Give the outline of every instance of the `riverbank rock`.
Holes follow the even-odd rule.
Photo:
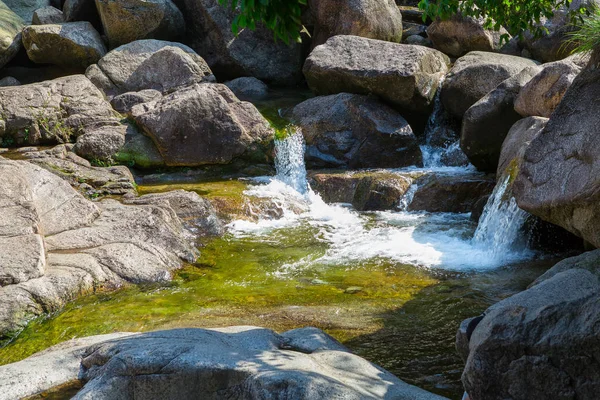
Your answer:
[[[500,31],[488,30],[483,27],[483,19],[476,19],[472,17],[465,17],[460,14],[456,14],[450,18],[445,20],[435,20],[427,29],[427,35],[432,42],[434,48],[452,57],[460,57],[471,51],[478,51],[493,52],[500,49],[500,36],[509,33],[502,27]]]
[[[312,0],[309,4],[315,23],[312,42],[313,47],[324,43],[331,37],[338,35],[351,35],[399,43],[402,39],[402,16],[394,0],[345,0],[341,1],[333,0]]]
[[[102,25],[95,2],[95,0],[64,0],[62,10],[64,15],[65,21],[69,22],[76,21],[88,21],[99,31],[103,30]]]
[[[155,143],[167,166],[196,166],[216,164],[228,164],[235,161],[268,163],[270,158],[269,148],[273,140],[274,132],[268,123],[251,103],[241,102],[225,85],[208,83],[190,86],[163,97],[150,103],[141,104],[133,107],[132,116],[136,122]],[[214,118],[216,112],[220,117]]]
[[[526,149],[534,138],[542,131],[548,122],[548,118],[538,117],[529,117],[517,121],[510,129],[503,143],[496,174],[498,179],[506,173],[514,175],[518,172],[523,161],[524,154]]]
[[[32,25],[25,28],[22,34],[22,40],[28,56],[31,61],[42,64],[52,64],[71,67],[79,67],[84,69],[100,60],[106,53],[106,48],[99,34],[89,22],[70,22],[70,23],[39,25]]]
[[[4,2],[0,1],[0,24],[3,28],[0,32],[0,68],[7,64],[17,54],[21,47],[21,33],[25,23],[21,17],[20,17],[9,8],[8,8]]]
[[[552,113],[560,103],[564,95],[577,75],[581,72],[582,68],[569,58],[567,59],[550,63],[543,65],[541,71],[523,87],[515,101],[515,111],[524,117],[531,116],[539,116],[549,118]]]
[[[123,114],[130,114],[131,110],[135,105],[144,103],[152,101],[158,99],[162,96],[161,92],[153,89],[146,89],[136,92],[130,92],[124,93],[120,95],[115,96],[110,102],[112,107],[117,111]]]
[[[110,105],[104,98],[101,92],[83,75],[73,75],[53,80],[27,85],[0,88],[0,137],[4,142],[9,141],[18,145],[31,145],[65,143],[87,134],[118,131],[122,128]]]
[[[397,107],[419,113],[428,113],[432,105],[440,80],[448,72],[449,58],[439,51],[419,46],[398,44],[353,36],[340,35],[330,39],[324,44],[315,48],[307,59],[303,69],[309,88],[319,95],[325,95],[345,92],[360,94],[373,94]]]
[[[4,3],[15,13],[27,24],[31,24],[35,10],[52,5],[50,0],[4,0]]]
[[[294,123],[301,128],[307,145],[305,158],[308,168],[338,167],[363,168],[393,168],[422,164],[422,157],[418,142],[410,126],[400,114],[388,106],[371,97],[346,93],[341,93],[335,95],[312,98],[298,105],[291,111],[290,116]]]
[[[123,93],[140,91],[146,89],[153,89],[165,93],[196,83],[207,81],[211,82],[215,80],[210,69],[204,60],[190,48],[179,43],[147,39],[149,40],[140,40],[124,45],[113,50],[100,59],[97,65],[92,65],[86,72],[87,77],[110,98]]]
[[[185,23],[182,13],[171,0],[95,0],[96,5],[103,27],[111,48],[117,47],[141,39],[153,39],[172,40],[181,37],[185,31]]]
[[[470,162],[479,170],[493,173],[497,168],[503,141],[513,125],[522,118],[515,110],[515,102],[521,91],[540,70],[540,66],[526,68],[516,75],[507,79],[469,108],[464,115],[461,130],[461,148],[468,157]]]
[[[20,80],[19,82],[16,78],[8,76],[1,79],[0,80],[0,87],[17,86],[21,85]]]
[[[269,84],[285,86],[294,86],[300,81],[303,58],[303,51],[301,44],[293,43],[287,45],[281,41],[273,42],[273,32],[262,26],[258,25],[255,30],[243,29],[237,36],[232,32],[231,25],[236,14],[228,7],[224,7],[218,4],[218,0],[181,0],[177,2],[183,13],[186,21],[186,42],[205,59],[210,67],[217,72],[219,80],[223,81],[245,76],[255,77]]]
[[[597,133],[600,126],[600,115],[588,112],[598,101],[597,95],[600,90],[600,71],[596,68],[589,68],[580,73],[566,93],[562,101],[556,109],[541,134],[534,138],[526,151],[523,164],[515,180],[515,198],[521,208],[549,222],[559,225],[600,248],[600,211],[598,207],[598,176],[595,172],[600,159],[597,153],[600,143]]]
[[[65,22],[64,16],[62,11],[52,6],[48,6],[36,10],[33,15],[32,22],[33,26],[34,25],[57,24]]]
[[[599,345],[597,327],[600,322],[600,283],[598,269],[598,251],[560,262],[532,284],[529,289],[502,301],[489,308],[474,329],[470,338],[468,356],[462,379],[466,390],[472,398],[479,399],[543,399],[568,398],[595,399],[600,388],[600,364],[589,354],[597,354]]]
[[[263,82],[258,79],[251,77],[241,77],[224,83],[240,100],[248,101],[265,99],[268,95],[268,86]]]
[[[407,384],[381,368],[351,353],[332,337],[315,328],[302,328],[278,334],[268,329],[246,326],[211,329],[180,329],[144,333],[95,336],[65,343],[15,364],[4,366],[0,369],[9,379],[11,393],[21,397],[37,388],[47,388],[37,377],[27,378],[27,371],[38,371],[56,384],[81,377],[86,385],[73,399],[104,399],[113,398],[132,399],[138,395],[146,399],[203,398],[266,398],[321,399],[330,398],[361,399],[382,398],[426,400],[442,400],[443,398]],[[190,376],[201,376],[205,378],[190,380]],[[58,364],[56,359],[64,359],[64,364]]]
[[[186,204],[197,204],[203,207],[187,206],[172,201],[173,195],[159,195],[137,201],[145,204],[125,205],[111,199],[95,202],[88,201],[65,181],[47,170],[25,161],[9,161],[0,157],[0,176],[5,184],[0,200],[3,211],[0,221],[0,238],[4,241],[23,237],[22,244],[34,239],[43,241],[40,259],[46,262],[34,273],[16,275],[10,265],[0,264],[0,276],[6,277],[0,291],[0,300],[4,306],[0,309],[0,338],[5,339],[25,326],[32,317],[56,310],[79,295],[101,287],[114,288],[128,282],[136,283],[170,279],[170,272],[188,262],[194,262],[198,255],[195,240],[197,236],[183,226],[182,219],[200,230],[212,224],[209,220],[215,218],[206,212],[208,206],[201,200],[192,202],[187,197],[198,197],[195,193],[186,195]],[[11,260],[17,260],[22,256],[33,257],[33,247],[12,244],[11,248],[21,256],[11,255]],[[194,220],[195,210],[204,212]],[[13,285],[5,282],[19,282]]]
[[[114,160],[121,163],[139,168],[159,168],[165,166],[165,162],[162,157],[156,146],[150,137],[144,135],[136,129],[128,129],[125,138],[125,142],[123,146],[114,157]]]
[[[458,59],[444,80],[441,95],[441,100],[446,110],[461,119],[470,107],[505,80],[517,74],[527,67],[535,66],[536,62],[524,58],[487,52],[474,51]]]

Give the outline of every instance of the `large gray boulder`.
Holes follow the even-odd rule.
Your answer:
[[[344,92],[360,94],[373,94],[398,107],[419,113],[428,113],[430,109],[441,79],[448,72],[449,58],[439,51],[419,46],[398,44],[353,36],[340,35],[329,39],[326,43],[314,49],[306,61],[303,71],[310,89],[319,95],[335,94]]]
[[[265,99],[268,95],[268,87],[265,83],[254,77],[240,77],[224,83],[240,100],[248,101]]]
[[[185,31],[185,23],[182,13],[171,0],[95,0],[97,9],[106,35],[107,35],[110,47],[114,48],[141,39],[153,39],[172,40],[181,37]]]
[[[192,85],[149,103],[144,103],[133,107],[132,116],[136,122],[155,143],[167,166],[196,166],[216,164],[228,164],[235,161],[268,163],[270,158],[269,148],[273,140],[274,132],[268,123],[251,103],[239,101],[226,85],[208,83]]]
[[[0,31],[0,68],[10,61],[18,52],[21,47],[21,32],[25,24],[24,20],[6,6],[4,2],[0,1],[0,25],[2,28]]]
[[[469,108],[464,115],[461,130],[461,148],[468,157],[470,162],[479,170],[490,172],[494,172],[497,167],[503,141],[514,123],[522,118],[515,110],[515,101],[523,87],[536,75],[541,67],[528,67],[516,75],[507,79]]]
[[[497,169],[496,174],[498,179],[507,173],[514,177],[518,173],[522,163],[525,152],[531,141],[537,137],[546,126],[548,119],[541,117],[528,117],[518,121],[512,126],[503,142]]]
[[[462,379],[466,390],[473,399],[591,399],[595,399],[600,388],[600,367],[594,355],[600,350],[597,327],[600,323],[600,303],[599,256],[597,251],[562,261],[533,283],[529,289],[495,304],[487,310],[480,322],[476,323],[468,344],[468,356]]]
[[[564,60],[548,63],[543,65],[541,71],[523,87],[515,101],[514,109],[523,117],[532,116],[539,116],[549,118],[552,113],[560,103],[564,95],[577,75],[581,72],[582,68],[570,57]]]
[[[220,5],[218,0],[179,0],[178,4],[184,15],[186,22],[186,42],[205,59],[210,67],[218,73],[219,80],[227,80],[245,76],[253,76],[269,84],[292,86],[298,83],[301,78],[301,72],[303,57],[302,45],[296,43],[286,44],[281,41],[275,42],[272,31],[260,25],[254,30],[244,29],[236,36],[231,29],[231,24],[236,15],[229,7],[224,7]]]
[[[52,6],[48,6],[36,10],[33,15],[32,22],[33,26],[34,25],[57,24],[65,22],[63,12],[60,10]]]
[[[84,69],[100,60],[106,53],[106,48],[99,34],[89,22],[72,22],[68,23],[40,25],[32,25],[25,28],[22,34],[22,40],[30,60],[36,63],[45,64],[53,64],[68,67],[76,67]]]
[[[305,158],[308,168],[338,167],[361,168],[391,168],[422,164],[422,157],[418,142],[409,124],[397,111],[375,99],[367,96],[344,93],[335,95],[316,97],[299,104],[290,113],[291,120],[302,130],[307,146]]]
[[[324,43],[331,37],[338,35],[351,35],[399,43],[402,39],[402,16],[394,0],[311,0],[308,5],[314,19],[315,26],[312,39],[312,45],[316,46]]]
[[[206,202],[198,199],[198,194],[156,195],[152,198],[138,200],[137,204],[125,205],[110,198],[96,203],[86,199],[61,178],[45,169],[25,161],[9,161],[0,157],[0,176],[4,185],[0,198],[0,205],[3,211],[0,215],[0,254],[7,255],[0,258],[0,273],[3,285],[0,289],[0,339],[6,339],[21,329],[35,316],[57,310],[78,295],[102,286],[117,287],[126,282],[136,283],[170,279],[171,271],[181,267],[184,262],[194,262],[199,254],[195,242],[199,232],[208,229],[214,235],[214,212]],[[15,268],[14,261],[22,260],[20,271]]]
[[[87,21],[93,24],[96,29],[100,30],[102,26],[95,2],[95,0],[65,0],[62,9],[64,15],[65,21],[69,22],[76,21]]]
[[[86,72],[86,76],[110,98],[123,93],[148,89],[158,90],[162,93],[170,92],[182,87],[205,81],[215,81],[210,69],[204,60],[190,48],[179,43],[147,39],[149,40],[139,40],[114,49],[107,54],[95,65],[90,66]]]
[[[483,27],[483,18],[478,19],[471,17],[465,17],[458,13],[448,19],[443,20],[439,19],[434,21],[427,29],[427,35],[433,44],[433,47],[452,57],[460,57],[471,51],[479,51],[494,52],[501,48],[500,41],[502,34],[509,34],[503,27],[498,31],[492,30],[488,30]]]
[[[555,110],[542,133],[533,140],[525,153],[525,158],[515,182],[515,197],[520,207],[529,212],[566,229],[596,246],[600,246],[600,233],[599,184],[597,171],[600,166],[598,151],[600,147],[600,114],[589,111],[597,101],[600,90],[600,70],[591,67],[581,72],[567,91],[560,104]],[[591,66],[597,64],[592,61]]]
[[[3,0],[6,5],[15,13],[29,25],[32,21],[33,15],[35,11],[40,8],[46,7],[51,5],[51,0]]]
[[[65,143],[73,140],[79,136],[97,131],[121,131],[120,123],[110,105],[104,98],[101,92],[83,75],[74,75],[33,84],[10,87],[0,87],[0,138],[11,141],[16,144],[46,144]]]
[[[516,75],[524,69],[538,64],[529,59],[501,54],[478,51],[474,51],[458,59],[444,81],[441,93],[441,100],[446,110],[457,117],[462,118],[467,110],[474,104],[501,83],[512,76]]]
[[[8,378],[0,383],[0,400],[20,398],[52,386],[39,377],[44,377],[55,386],[82,377],[86,385],[73,399],[132,399],[140,396],[146,399],[181,399],[192,398],[213,399],[230,398],[333,399],[382,399],[442,400],[443,398],[405,383],[383,369],[351,353],[332,337],[315,328],[302,328],[278,334],[265,328],[243,326],[212,329],[180,329],[144,333],[103,335],[69,341],[20,362],[0,367],[0,372]]]

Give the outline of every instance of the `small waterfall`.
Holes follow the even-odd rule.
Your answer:
[[[398,209],[401,211],[406,211],[412,202],[413,198],[418,189],[418,185],[414,183],[407,189],[400,201],[398,205]]]
[[[474,245],[483,248],[492,253],[495,258],[500,259],[508,258],[511,252],[526,250],[526,245],[527,241],[521,230],[528,215],[528,213],[519,208],[509,188],[509,183],[510,177],[507,176],[497,184],[485,207],[472,241]]]
[[[299,128],[295,128],[287,127],[287,135],[283,138],[275,140],[275,155],[276,179],[288,185],[301,194],[306,194],[309,189],[304,159],[305,147],[304,139],[302,133]]]

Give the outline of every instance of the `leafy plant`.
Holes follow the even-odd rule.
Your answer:
[[[275,39],[279,39],[288,44],[292,41],[301,42],[301,35],[302,25],[301,21],[302,7],[307,4],[306,0],[218,0],[222,6],[230,7],[233,12],[237,14],[232,23],[232,30],[236,35],[242,30],[246,28],[254,30],[259,23],[263,23],[268,28],[273,31]]]
[[[548,33],[548,29],[543,24],[543,20],[553,18],[555,11],[562,8],[569,9],[567,13],[572,23],[580,22],[583,16],[590,13],[589,8],[582,4],[579,8],[571,7],[571,0],[450,0],[421,0],[418,7],[424,11],[424,20],[428,18],[434,19],[439,18],[443,20],[447,19],[460,12],[464,16],[483,19],[484,28],[498,31],[503,27],[512,35],[523,35],[527,30],[536,38]],[[505,34],[500,40],[507,41],[509,36]]]
[[[585,53],[590,52],[596,48],[600,48],[600,9],[596,8],[585,18],[584,18],[578,29],[570,33],[569,43],[574,46],[574,52],[579,53]]]

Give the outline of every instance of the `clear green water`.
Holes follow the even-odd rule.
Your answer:
[[[459,273],[398,263],[386,258],[372,258],[359,261],[321,262],[307,263],[306,259],[316,259],[326,254],[329,244],[324,240],[321,227],[307,221],[275,229],[260,235],[235,235],[230,233],[204,243],[197,263],[186,267],[177,273],[172,282],[128,287],[115,292],[92,294],[69,304],[58,313],[33,321],[16,339],[0,350],[0,364],[17,361],[49,346],[72,338],[121,331],[142,331],[180,327],[214,327],[232,325],[259,325],[282,331],[303,326],[315,326],[323,329],[347,345],[356,353],[382,366],[406,381],[451,398],[459,398],[462,392],[460,381],[462,364],[454,349],[454,336],[459,323],[465,318],[476,315],[495,302],[523,289],[553,263],[548,261],[515,265],[486,272]],[[247,184],[237,181],[139,187],[142,193],[178,189],[194,190],[215,202],[224,214],[238,209],[249,200],[242,195]],[[303,268],[292,269],[284,267],[303,261]],[[367,224],[376,225],[375,216],[366,215]]]

